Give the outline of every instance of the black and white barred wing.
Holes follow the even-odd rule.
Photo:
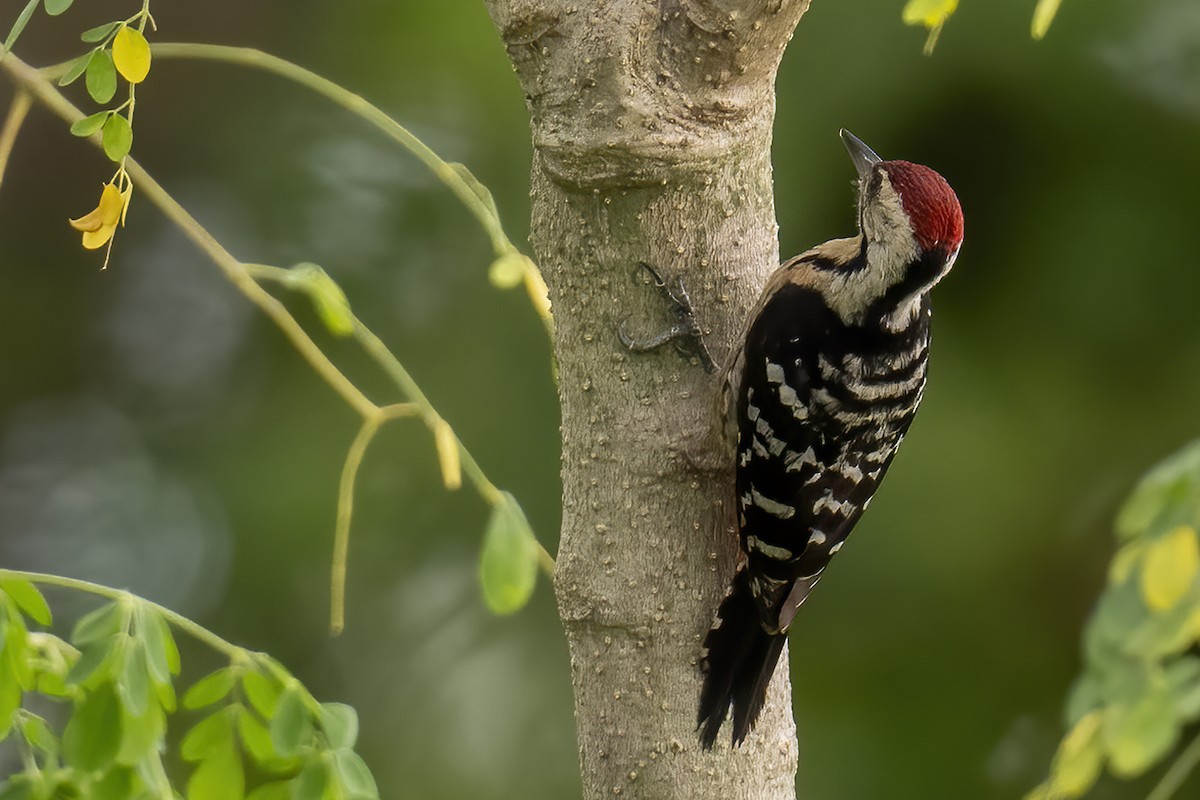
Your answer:
[[[844,354],[828,350],[832,327],[839,325],[813,291],[794,286],[780,298],[763,309],[747,340],[738,415],[737,494],[742,540],[749,559],[749,577],[768,630],[786,630],[796,610],[834,554],[839,551],[877,487],[894,449],[893,443],[880,441],[883,432],[858,414],[854,396],[848,392]],[[810,313],[797,313],[797,306],[810,305]],[[806,293],[814,298],[810,304],[802,302]],[[759,329],[777,334],[768,338]],[[788,335],[776,336],[782,326]]]

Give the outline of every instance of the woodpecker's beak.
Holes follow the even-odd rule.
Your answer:
[[[840,136],[851,158],[860,178],[863,179],[869,176],[874,165],[883,160],[876,153],[860,139],[845,129],[840,129]]]

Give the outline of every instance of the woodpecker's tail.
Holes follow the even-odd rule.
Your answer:
[[[702,661],[702,668],[705,672],[699,707],[698,724],[702,746],[710,750],[731,706],[733,710],[732,745],[740,745],[756,722],[764,703],[767,689],[786,640],[786,634],[771,634],[763,629],[747,572],[743,566],[735,576],[731,592],[720,605],[715,623],[705,638],[706,653]]]

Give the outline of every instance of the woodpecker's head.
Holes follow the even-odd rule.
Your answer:
[[[948,272],[956,257],[963,239],[963,214],[956,195],[944,178],[929,167],[901,160],[883,161],[869,146],[843,128],[840,135],[859,174],[859,223],[867,245],[869,259],[890,272],[903,264],[912,265],[922,261],[931,279],[925,290]]]

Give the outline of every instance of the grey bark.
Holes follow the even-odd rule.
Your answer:
[[[710,436],[717,379],[669,348],[652,356],[625,353],[615,332],[622,319],[636,332],[652,332],[671,323],[668,307],[636,271],[639,260],[685,280],[717,360],[727,353],[766,278],[779,262],[770,165],[775,69],[809,0],[486,0],[526,94],[533,132],[532,246],[549,285],[555,320],[562,417],[563,524],[555,587],[570,654],[585,799],[616,798],[756,800],[793,798],[797,752],[786,668],[778,671],[756,733],[736,752],[724,740],[712,754],[701,751],[695,733],[700,645],[737,561],[733,512],[732,459]]]

